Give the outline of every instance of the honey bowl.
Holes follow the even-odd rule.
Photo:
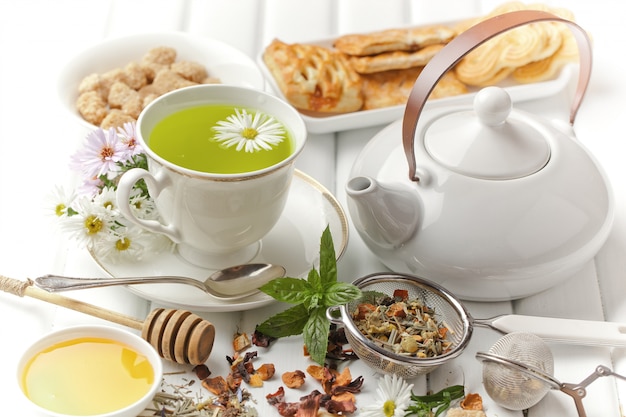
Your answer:
[[[146,408],[161,385],[163,370],[161,359],[155,349],[137,335],[126,330],[109,326],[87,325],[70,327],[49,333],[29,346],[19,360],[17,371],[18,383],[25,398],[38,412],[54,417],[79,416],[118,417],[134,417]]]

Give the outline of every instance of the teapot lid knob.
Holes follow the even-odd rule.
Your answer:
[[[486,87],[478,92],[474,99],[474,109],[480,121],[487,126],[497,126],[504,123],[512,110],[512,101],[509,94],[503,89],[496,87]]]

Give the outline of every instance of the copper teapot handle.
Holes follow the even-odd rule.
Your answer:
[[[580,60],[579,76],[570,111],[570,123],[573,124],[578,110],[588,85],[591,73],[592,61],[591,43],[585,31],[574,22],[561,18],[550,13],[536,10],[522,10],[499,15],[481,22],[460,34],[447,44],[441,51],[437,53],[425,67],[417,79],[409,96],[404,114],[402,130],[404,152],[408,161],[410,181],[420,182],[417,172],[415,153],[415,136],[418,120],[429,96],[436,85],[443,76],[466,55],[486,41],[508,30],[531,23],[550,21],[562,22],[568,25],[576,39],[578,47]]]

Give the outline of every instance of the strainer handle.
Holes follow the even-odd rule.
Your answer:
[[[332,306],[327,308],[326,312],[326,316],[329,321],[334,324],[339,324],[337,325],[343,324],[343,320],[342,319],[337,317],[335,313],[340,311],[340,306]],[[341,317],[341,315],[338,316]]]
[[[488,319],[474,319],[474,325],[488,327],[505,333],[517,332],[521,331],[535,334],[546,341],[591,346],[626,347],[626,323],[619,323],[599,321],[594,321],[519,315],[504,315]]]

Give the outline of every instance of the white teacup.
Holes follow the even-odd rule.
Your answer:
[[[137,138],[148,158],[148,171],[138,168],[132,169],[123,174],[119,182],[117,199],[120,210],[127,219],[150,231],[166,235],[176,243],[179,254],[190,263],[208,268],[218,268],[248,262],[259,253],[262,239],[273,227],[281,216],[288,196],[296,158],[304,147],[307,135],[304,123],[298,112],[287,103],[262,91],[241,87],[225,85],[199,85],[174,91],[158,98],[144,109],[137,122]],[[261,112],[279,121],[290,134],[293,143],[291,153],[279,162],[267,167],[246,172],[230,173],[213,173],[182,167],[158,155],[151,146],[151,135],[156,125],[165,118],[183,109],[214,104],[227,105]],[[128,203],[134,184],[141,179],[145,180],[163,222],[137,218]],[[180,137],[172,137],[172,141],[181,141]]]

